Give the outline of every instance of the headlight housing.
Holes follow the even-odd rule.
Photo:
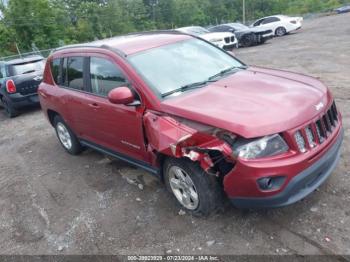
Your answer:
[[[276,135],[266,136],[262,138],[254,140],[239,139],[233,146],[233,153],[235,157],[239,157],[245,159],[255,159],[265,157],[273,156],[287,152],[289,148],[285,141],[279,134],[274,134]]]

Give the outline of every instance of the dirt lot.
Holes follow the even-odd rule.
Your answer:
[[[350,254],[350,138],[350,14],[307,20],[303,29],[294,34],[273,40],[262,46],[237,50],[237,56],[249,64],[285,69],[312,75],[321,79],[331,88],[344,118],[345,138],[341,162],[329,180],[317,191],[305,200],[290,207],[266,211],[243,211],[227,205],[225,212],[206,219],[194,218],[188,215],[179,215],[179,209],[166,191],[163,185],[144,172],[119,161],[111,162],[102,155],[90,150],[75,158],[66,154],[59,144],[52,129],[39,109],[33,109],[12,120],[6,119],[0,111],[0,254],[213,254]],[[129,182],[133,179],[144,185],[143,190]]]

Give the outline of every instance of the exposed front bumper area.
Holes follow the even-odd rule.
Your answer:
[[[224,50],[231,50],[235,48],[237,48],[237,43],[233,43],[235,44],[225,45],[222,47]]]
[[[330,175],[335,168],[340,158],[340,150],[344,135],[343,129],[341,129],[334,143],[320,159],[291,179],[281,193],[266,197],[236,197],[230,198],[231,202],[237,207],[242,208],[270,208],[286,206],[294,203],[306,197],[318,188]]]

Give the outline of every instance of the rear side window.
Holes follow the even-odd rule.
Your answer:
[[[276,17],[268,17],[270,18],[266,18],[262,24],[268,24],[273,22],[277,22],[281,20],[280,19]]]
[[[110,91],[115,88],[128,85],[128,82],[123,74],[119,68],[112,62],[103,58],[91,57],[90,62],[90,70],[91,90],[94,94],[102,96],[107,96]]]
[[[84,58],[82,57],[71,57],[67,58],[64,58],[62,70],[62,85],[73,89],[82,90],[84,89],[84,81],[83,74],[84,62]]]
[[[61,59],[53,59],[51,63],[51,70],[53,78],[55,83],[59,85],[61,84],[61,83],[60,79],[61,80],[59,76],[60,76],[60,67]]]

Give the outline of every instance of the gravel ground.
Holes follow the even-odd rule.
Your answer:
[[[6,119],[0,111],[0,254],[7,254],[217,254],[331,254],[350,255],[350,174],[349,163],[350,148],[349,131],[350,105],[350,14],[306,20],[303,29],[294,34],[273,40],[262,46],[236,50],[237,56],[248,64],[284,69],[312,75],[319,78],[327,84],[333,92],[344,119],[345,137],[341,162],[330,178],[319,190],[303,201],[289,207],[265,211],[242,211],[228,205],[222,213],[205,219],[195,218],[187,214],[178,215],[180,210],[166,191],[163,185],[149,175],[120,161],[111,161],[101,154],[88,150],[76,158],[66,154],[59,144],[52,129],[38,108],[34,108],[12,120]]]

